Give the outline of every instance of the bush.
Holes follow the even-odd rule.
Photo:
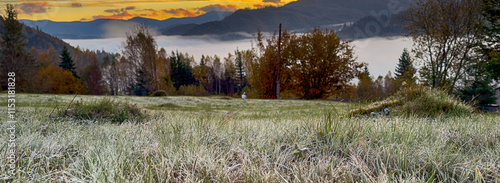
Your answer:
[[[401,89],[395,96],[399,98],[405,103],[401,108],[401,112],[406,115],[413,115],[425,117],[435,117],[443,115],[460,116],[464,116],[471,115],[473,111],[473,108],[461,102],[456,98],[448,94],[444,91],[436,89],[431,89],[427,87],[416,86],[414,87],[409,87]]]
[[[444,91],[436,89],[431,89],[427,87],[417,86],[403,88],[394,95],[395,96],[390,97],[383,101],[372,103],[368,107],[357,109],[351,112],[350,115],[363,114],[367,114],[371,112],[378,112],[389,106],[393,113],[400,114],[406,116],[433,117],[436,117],[444,115],[451,116],[464,116],[471,115],[473,111],[471,107],[461,102],[457,99],[449,95]]]
[[[102,99],[91,102],[87,102],[79,101],[73,103],[68,106],[68,110],[63,110],[59,112],[60,115],[77,119],[82,120],[100,120],[109,121],[113,123],[121,123],[127,121],[141,121],[145,118],[145,114],[143,114],[138,106],[133,104],[117,102],[114,100],[107,98]]]
[[[58,67],[52,66],[40,69],[37,76],[36,85],[37,90],[42,93],[63,94],[85,94],[86,90],[83,84],[76,78],[74,76],[72,72]]]
[[[259,98],[258,93],[256,89],[249,86],[245,86],[242,90],[241,93],[246,92],[246,94],[247,98]],[[241,95],[240,96],[241,98]]]
[[[155,92],[150,95],[152,96],[167,96],[167,92],[163,90],[159,90],[155,91]]]
[[[180,86],[177,93],[179,94],[177,95],[194,96],[207,96],[210,94],[203,88],[205,87],[193,85],[183,85],[181,86]]]

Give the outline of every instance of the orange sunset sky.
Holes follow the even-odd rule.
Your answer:
[[[39,20],[66,21],[88,21],[105,18],[110,19],[130,19],[134,17],[142,17],[160,20],[176,17],[176,18],[197,16],[212,11],[234,11],[238,9],[243,9],[248,8],[252,9],[261,8],[267,6],[281,6],[296,0],[240,0],[236,1],[216,0],[122,0],[82,0],[78,1],[60,0],[47,0],[43,1],[35,0],[0,0],[1,9],[0,14],[4,15],[5,4],[13,4],[19,13],[18,19]]]

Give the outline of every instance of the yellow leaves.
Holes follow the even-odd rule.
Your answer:
[[[86,90],[81,82],[75,78],[71,72],[58,67],[52,66],[48,66],[48,67],[40,69],[37,76],[37,82],[38,91],[43,93],[64,94],[74,94],[76,93],[81,94],[86,93]]]

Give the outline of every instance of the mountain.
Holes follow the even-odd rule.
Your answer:
[[[131,26],[139,24],[144,24],[153,29],[159,30],[164,28],[188,23],[199,24],[222,19],[229,14],[226,12],[221,12],[213,11],[196,17],[176,18],[172,18],[161,21],[157,20],[138,17],[128,20],[97,19],[93,21],[85,22],[76,21],[72,22],[56,22],[48,20],[41,20],[37,21],[27,20],[20,20],[20,22],[28,26],[39,29],[47,33],[63,39],[87,39],[122,36]],[[119,31],[120,34],[116,35],[115,31]]]
[[[267,7],[262,9],[250,10],[239,10],[219,21],[207,22],[191,28],[180,35],[196,35],[213,34],[217,35],[229,33],[240,32],[253,33],[259,30],[266,32],[271,32],[275,31],[281,22],[284,28],[293,30],[298,29],[311,29],[314,27],[336,24],[341,24],[347,22],[352,22],[369,15],[374,15],[396,13],[408,8],[413,0],[401,0],[397,1],[391,0],[352,0],[348,1],[342,0],[299,0],[280,7]],[[167,33],[172,31],[164,30]]]
[[[48,49],[52,47],[53,48],[57,51],[60,51],[65,46],[68,48],[73,48],[72,46],[58,38],[31,27],[27,26],[23,26],[22,33],[22,34],[25,39],[27,44],[25,48],[29,51],[32,47],[33,48],[37,50],[44,50]],[[4,32],[3,31],[3,25],[4,21],[2,17],[0,15],[0,33]]]
[[[402,36],[404,35],[403,26],[404,21],[403,16],[404,11],[399,13],[387,16],[388,15],[372,16],[373,15],[366,16],[350,24],[345,24],[342,29],[338,33],[338,35],[345,39],[362,39],[372,37],[381,37]]]

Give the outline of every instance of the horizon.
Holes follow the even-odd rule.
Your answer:
[[[257,9],[270,6],[279,7],[298,0],[249,0],[225,1],[199,0],[201,1],[181,0],[174,1],[168,0],[150,0],[146,1],[130,0],[125,2],[116,0],[86,0],[82,1],[64,0],[47,0],[43,1],[21,0],[22,1],[7,0],[0,3],[0,14],[3,14],[7,4],[13,4],[18,11],[18,20],[30,20],[34,21],[43,20],[48,20],[56,22],[76,22],[74,21],[87,22],[102,19],[127,20],[138,17],[159,20],[164,20],[174,18],[196,17],[213,11],[232,12],[242,9]]]
[[[411,49],[413,43],[408,38],[399,36],[397,37],[377,37],[353,40],[352,45],[355,50],[356,62],[363,62],[368,63],[368,68],[373,77],[384,76],[389,72],[393,74],[400,56],[404,48]],[[228,53],[234,54],[235,49],[244,50],[251,49],[254,39],[252,38],[230,41],[221,41],[209,36],[162,36],[155,36],[158,48],[164,48],[169,55],[171,51],[177,51],[180,53],[187,53],[194,58],[197,64],[202,55],[217,56],[221,58],[227,57]],[[66,42],[73,46],[94,51],[101,50],[113,53],[121,53],[123,48],[122,44],[125,38],[121,37],[113,38],[87,39],[62,39]],[[209,46],[214,44],[218,45],[217,47]]]

